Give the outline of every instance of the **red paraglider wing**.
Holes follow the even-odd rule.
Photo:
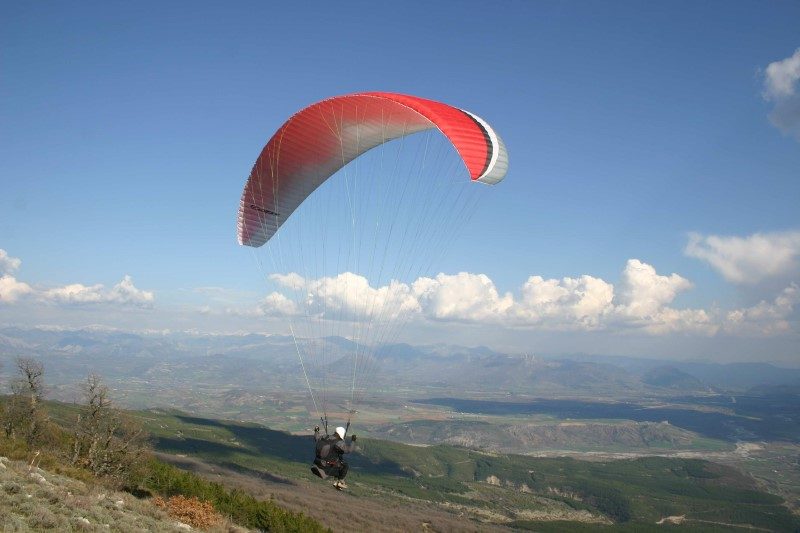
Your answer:
[[[238,220],[238,240],[240,244],[257,247],[266,243],[283,223],[316,188],[345,165],[370,149],[394,139],[437,127],[452,143],[463,160],[472,180],[494,185],[504,177],[508,164],[507,154],[501,139],[484,120],[468,112],[442,103],[407,95],[373,92],[334,97],[314,104],[298,112],[279,128],[263,149],[251,172],[241,198]]]

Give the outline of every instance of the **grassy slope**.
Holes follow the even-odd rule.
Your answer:
[[[267,499],[259,499],[242,490],[232,490],[221,483],[209,481],[152,457],[148,457],[137,465],[132,482],[139,496],[151,495],[196,497],[212,504],[215,509],[236,523],[258,530],[297,532],[328,531],[320,523],[304,514],[302,509],[288,510]],[[9,439],[0,433],[0,454],[17,459],[33,460],[31,464],[40,464],[43,470],[33,470],[39,475],[60,476],[61,485],[78,487],[81,494],[107,490],[88,470],[72,466],[65,460],[72,452],[70,430],[73,426],[79,411],[78,406],[47,401],[47,409],[54,424],[47,424],[45,439],[32,450],[20,439]],[[72,490],[65,489],[57,493],[39,490],[36,494],[24,493],[19,505],[14,504],[0,515],[4,517],[8,511],[21,516],[20,520],[7,523],[4,531],[24,531],[45,528],[69,530],[75,528],[92,529],[81,516],[65,519],[58,513],[70,513],[69,507],[74,504]],[[10,485],[4,484],[2,488],[10,496],[23,492],[16,482],[9,481]],[[145,530],[169,530],[170,525],[158,524],[156,519],[153,526]],[[35,480],[45,488],[53,487],[54,483],[43,478]],[[109,517],[99,509],[90,509],[102,519]],[[45,517],[29,513],[41,507]],[[40,493],[46,502],[38,502],[35,496]],[[0,457],[6,468],[10,463],[6,457]],[[141,508],[153,507],[143,500]],[[120,530],[128,531],[136,528],[127,526]],[[164,515],[157,512],[154,516],[163,519]],[[33,523],[42,523],[31,527],[26,521]],[[130,412],[131,417],[138,417],[136,413]],[[57,512],[52,512],[48,506],[53,507]],[[10,474],[12,469],[4,468]],[[42,524],[56,524],[51,527]]]
[[[184,531],[177,520],[169,518],[165,512],[155,506],[148,500],[140,500],[127,493],[111,491],[104,487],[37,468],[31,468],[25,463],[0,458],[0,527],[4,531],[35,531],[46,530],[69,531],[134,531],[171,532]],[[232,531],[230,522],[225,522],[207,531]],[[242,527],[235,531],[245,531]]]
[[[757,490],[753,482],[734,469],[699,460],[655,458],[602,462],[590,462],[564,458],[548,459],[511,455],[491,455],[450,446],[417,447],[385,441],[367,439],[360,441],[361,453],[352,457],[355,497],[390,497],[437,502],[443,507],[463,511],[490,521],[525,527],[535,524],[538,530],[546,525],[534,520],[567,517],[585,522],[611,520],[625,528],[642,529],[667,516],[684,516],[694,529],[730,528],[731,524],[776,530],[792,530],[800,527],[800,521],[784,507],[780,498]],[[289,435],[253,424],[210,420],[173,413],[147,412],[140,414],[155,438],[156,449],[167,453],[188,454],[219,465],[291,479],[309,479],[308,467],[313,451],[310,437]]]

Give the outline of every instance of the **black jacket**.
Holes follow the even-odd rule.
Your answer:
[[[323,436],[317,429],[314,435],[316,443],[316,458],[330,462],[340,462],[344,454],[353,452],[356,448],[356,446],[352,439],[346,440],[341,439],[336,435]]]

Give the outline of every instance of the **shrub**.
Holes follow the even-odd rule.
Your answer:
[[[303,514],[286,510],[271,501],[259,500],[243,491],[235,489],[230,490],[218,483],[208,481],[192,473],[183,471],[172,465],[153,459],[147,464],[147,475],[139,481],[146,488],[164,496],[182,495],[186,497],[193,497],[210,502],[218,512],[229,517],[236,523],[251,528],[270,531],[305,532],[320,532],[325,530],[319,522]]]
[[[155,505],[165,510],[170,516],[194,527],[199,528],[207,528],[219,524],[222,520],[222,516],[216,512],[213,506],[210,502],[200,500],[196,497],[189,498],[180,495],[173,496],[166,500],[158,496],[152,500]]]

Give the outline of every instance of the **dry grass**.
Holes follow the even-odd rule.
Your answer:
[[[160,497],[155,497],[152,501],[154,505],[166,511],[168,515],[194,527],[206,529],[221,524],[224,518],[216,511],[211,503],[206,501],[201,501],[196,497],[188,498],[178,495],[165,500]]]
[[[249,531],[234,525],[201,502],[188,500],[183,506],[188,514],[175,516],[153,504],[151,500],[140,500],[127,493],[112,491],[102,486],[53,473],[47,470],[29,466],[28,461],[13,461],[0,456],[0,531],[7,532],[51,531],[68,532],[86,531],[99,532],[186,532],[188,524],[212,533]]]

